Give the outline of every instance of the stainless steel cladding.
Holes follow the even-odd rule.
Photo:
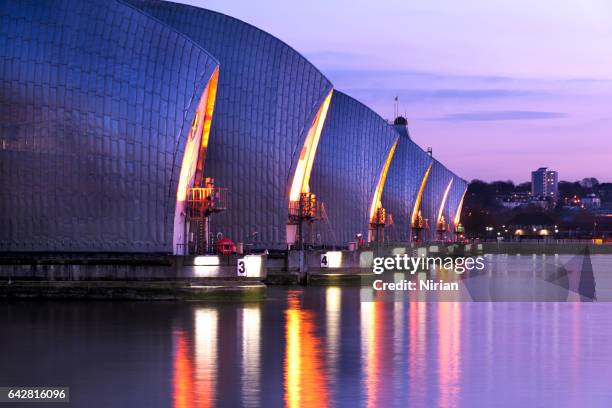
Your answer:
[[[0,2],[0,251],[185,253],[195,236],[221,235],[245,244],[247,249],[282,249],[306,236],[301,225],[322,217],[316,228],[315,243],[344,246],[361,233],[365,239],[404,242],[412,240],[414,219],[423,221],[423,240],[451,239],[466,184],[411,141],[404,119],[391,126],[370,109],[343,93],[337,92],[321,72],[287,44],[249,24],[223,14],[186,5],[152,0],[24,0]],[[222,205],[215,207],[209,223],[193,219],[194,191],[210,206],[213,187]]]
[[[461,222],[461,214],[464,197],[467,191],[468,182],[456,176],[455,177],[447,200],[448,226],[449,230],[448,231],[447,238],[458,239],[457,230],[458,227]]]
[[[325,212],[323,221],[318,224],[316,242],[329,245],[347,245],[348,241],[353,241],[358,233],[367,238],[370,221],[369,217],[376,189],[388,157],[399,135],[385,120],[366,106],[347,95],[336,91],[333,96],[315,159],[311,180],[311,189],[324,204]]]
[[[427,222],[427,226],[424,232],[423,240],[430,241],[443,240],[447,238],[449,218],[451,218],[448,206],[448,197],[456,176],[434,158],[432,165],[430,174],[425,185],[422,208],[423,217]]]
[[[390,167],[382,198],[382,205],[393,215],[393,224],[387,228],[386,234],[388,241],[403,242],[411,241],[413,219],[418,215],[424,204],[422,199],[424,188],[427,184],[428,170],[432,162],[432,158],[410,139],[406,125],[399,124],[395,126],[400,136],[399,142]]]
[[[178,179],[184,148],[199,100],[218,64],[210,54],[187,37],[123,2],[104,0],[22,0],[0,2],[0,251],[66,251],[171,252]]]
[[[204,171],[206,177],[213,177],[219,187],[228,188],[228,210],[211,218],[211,233],[221,233],[231,239],[261,248],[286,248],[287,242],[286,230],[290,191],[308,134],[332,89],[332,85],[315,67],[296,51],[275,37],[237,19],[212,11],[174,3],[144,0],[130,0],[130,3],[180,31],[203,46],[219,59],[221,65],[217,98]]]

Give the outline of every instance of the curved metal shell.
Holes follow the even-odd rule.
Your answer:
[[[0,1],[0,251],[61,251],[172,252],[172,237],[179,171],[185,145],[198,103],[218,63],[208,52],[185,36],[123,2],[111,0]]]
[[[217,186],[228,188],[228,210],[211,218],[211,231],[254,246],[280,249],[286,247],[286,225],[288,220],[289,192],[303,146],[319,110],[332,90],[332,85],[316,68],[301,55],[282,41],[253,26],[234,18],[212,11],[175,3],[146,0],[130,0],[130,3],[180,31],[204,46],[219,59],[221,65],[218,92],[204,172],[206,177],[213,177]]]
[[[416,201],[421,201],[417,213],[424,205],[424,192],[419,199],[419,191],[424,191],[421,186],[427,186],[428,170],[432,162],[432,158],[410,139],[407,128],[403,126],[397,126],[396,129],[400,136],[399,142],[390,168],[383,196],[383,205],[393,216],[393,224],[386,233],[388,240],[398,242],[406,242],[411,241],[411,223]]]
[[[311,187],[326,208],[326,219],[318,225],[319,242],[329,245],[344,245],[353,240],[358,232],[367,237],[370,219],[369,215],[376,188],[390,151],[399,137],[393,128],[382,118],[368,107],[347,95],[340,92],[334,92],[314,164],[311,180]]]

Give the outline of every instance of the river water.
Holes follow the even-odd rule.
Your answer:
[[[70,405],[77,407],[155,407],[262,406],[317,407],[321,406],[378,407],[612,407],[612,303],[600,302],[381,302],[363,301],[363,290],[358,287],[269,287],[267,300],[255,303],[239,303],[12,301],[0,303],[0,386],[70,386]],[[592,263],[598,277],[608,270],[610,258],[599,258]]]

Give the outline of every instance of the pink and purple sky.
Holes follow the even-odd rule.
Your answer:
[[[612,181],[612,29],[612,3],[608,0],[426,0],[387,0],[379,2],[360,0],[313,0],[297,2],[282,0],[175,0],[228,14],[259,27],[288,43],[316,64],[338,89],[367,104],[385,118],[393,118],[394,96],[399,95],[401,113],[407,116],[413,139],[424,148],[431,146],[436,157],[465,179],[528,181],[531,171],[543,166],[558,170],[561,179],[573,181],[592,176],[602,181]]]

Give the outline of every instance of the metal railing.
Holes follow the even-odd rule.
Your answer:
[[[197,187],[187,189],[187,215],[190,220],[202,220],[214,213],[224,211],[227,209],[227,188],[207,187]]]
[[[289,216],[290,222],[297,223],[303,221],[312,221],[322,219],[323,209],[322,211],[323,204],[317,200],[316,195],[311,193],[301,193],[299,201],[289,201]]]

